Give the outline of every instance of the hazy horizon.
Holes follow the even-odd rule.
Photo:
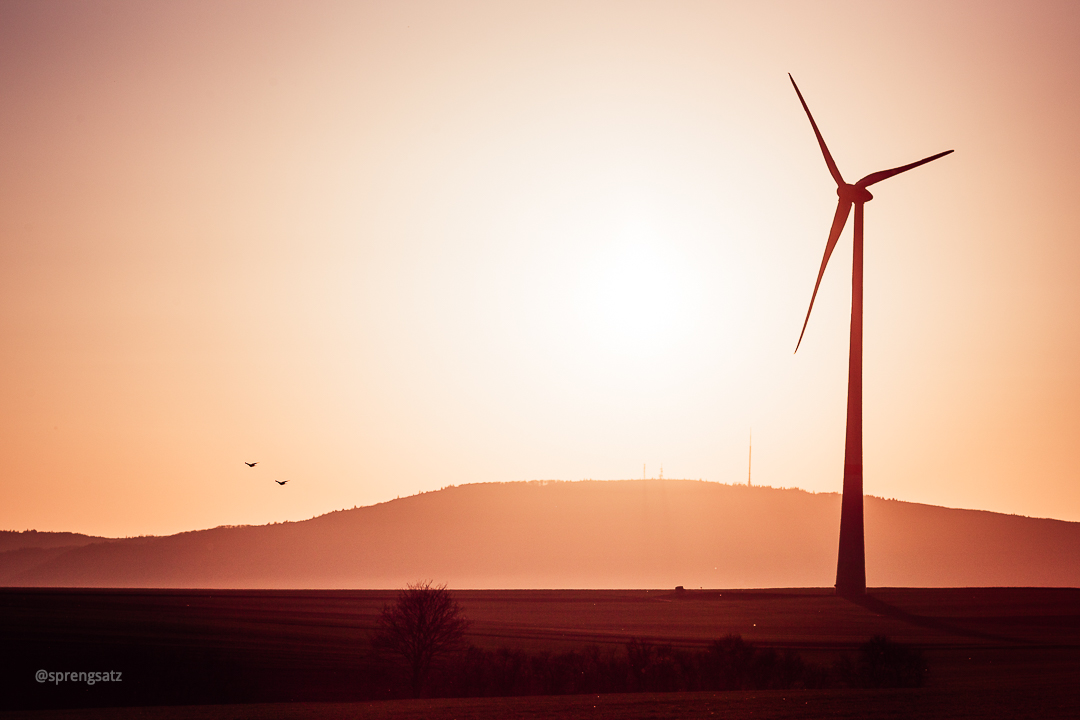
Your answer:
[[[839,493],[843,468],[851,251],[850,227],[837,246],[798,355],[793,355],[836,202],[835,189],[787,74],[794,75],[844,176],[852,179],[953,148],[953,155],[879,185],[866,209],[865,492],[919,503],[1080,522],[1080,139],[1080,6],[1066,2],[709,3],[165,2],[0,3],[0,432],[0,527],[120,537],[298,520],[456,484],[529,480],[658,476],[744,484],[752,430],[754,484]]]
[[[118,535],[113,536],[99,535],[91,536],[109,539],[129,539],[141,537],[166,537],[179,534],[224,528],[243,527],[258,527],[267,525],[311,520],[341,512],[372,507],[453,488],[483,485],[574,483],[619,483],[645,480],[657,482],[668,481],[676,482],[683,481],[708,483],[728,487],[747,487],[774,490],[804,492],[813,495],[841,495],[840,490],[809,490],[795,486],[780,486],[752,484],[748,486],[746,482],[724,482],[698,478],[652,477],[633,478],[584,478],[573,480],[543,479],[503,481],[492,480],[469,483],[451,484],[385,499],[363,505],[327,509],[312,516],[282,521],[269,521],[265,523],[247,523],[243,524],[225,523],[213,526],[184,528],[175,532],[162,534]],[[903,502],[914,505],[925,505],[946,510],[957,510],[977,512],[986,512],[1036,520],[1052,520],[1064,522],[1078,522],[1058,518],[1010,513],[981,509],[919,503],[894,497],[886,497],[865,493],[863,497],[879,500]],[[25,533],[36,532],[43,533],[91,535],[68,530],[43,530],[36,528],[22,528],[4,527],[0,532]]]
[[[685,480],[636,480],[610,481],[485,483],[449,487],[375,505],[339,511],[304,521],[255,526],[227,526],[166,536],[107,540],[0,537],[0,587],[263,588],[396,588],[426,577],[456,588],[675,588],[831,587],[835,577],[838,494]],[[872,497],[865,499],[867,582],[875,587],[1075,587],[1080,581],[1080,523],[943,508]]]

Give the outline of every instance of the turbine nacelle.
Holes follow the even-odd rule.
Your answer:
[[[845,203],[864,203],[873,199],[873,195],[864,187],[857,185],[846,184],[838,187],[836,191],[840,202]]]

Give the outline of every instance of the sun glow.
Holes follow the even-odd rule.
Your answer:
[[[863,12],[804,4],[627,4],[387,3],[146,3],[82,3],[0,3],[0,55],[0,129],[0,335],[7,340],[0,355],[0,527],[127,535],[302,518],[451,484],[516,479],[638,476],[641,460],[688,477],[745,483],[747,426],[755,427],[754,483],[837,491],[843,466],[852,234],[846,229],[824,278],[800,353],[793,356],[837,196],[787,74],[798,78],[840,168],[852,178],[955,146],[956,156],[889,182],[866,212],[865,491],[919,502],[1080,519],[1080,431],[1080,206],[1077,81],[1080,17],[1062,4],[879,3]],[[284,495],[249,485],[272,469],[291,480]]]
[[[689,340],[698,312],[694,299],[699,284],[692,269],[679,254],[675,234],[677,230],[650,219],[630,216],[609,242],[599,247],[589,266],[581,293],[584,328],[594,350],[603,355],[628,360],[655,360],[679,348]]]

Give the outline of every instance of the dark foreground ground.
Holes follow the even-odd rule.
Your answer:
[[[468,640],[482,648],[517,647],[530,652],[562,652],[591,645],[621,649],[630,637],[692,649],[734,632],[760,647],[798,650],[808,662],[828,665],[875,634],[921,648],[930,670],[924,688],[876,690],[849,689],[587,695],[540,697],[369,701],[387,681],[389,669],[374,664],[367,644],[380,608],[395,597],[392,591],[236,591],[0,589],[0,706],[14,717],[221,718],[765,718],[1080,717],[1080,589],[991,588],[987,589],[873,589],[863,603],[853,603],[820,589],[740,591],[463,591],[455,594],[473,623]],[[121,682],[36,682],[38,671],[121,672]]]

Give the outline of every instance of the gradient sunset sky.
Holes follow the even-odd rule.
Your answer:
[[[851,258],[850,226],[831,261],[801,349],[793,355],[836,202],[834,186],[786,73],[792,72],[848,181],[947,149],[956,153],[876,186],[866,210],[865,492],[910,501],[1080,521],[1080,4],[1073,2],[476,2],[8,2],[0,8],[0,526],[121,536],[290,520],[465,482],[636,477],[643,475],[746,482],[748,434],[754,432],[754,483],[838,492],[842,480]]]

